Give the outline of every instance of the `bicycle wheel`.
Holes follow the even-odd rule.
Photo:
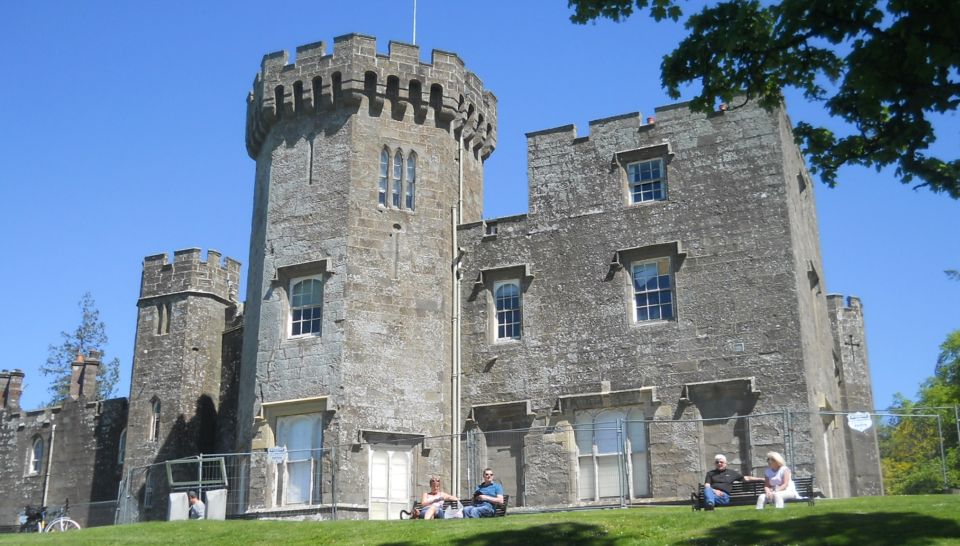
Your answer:
[[[44,532],[63,532],[80,530],[81,526],[75,521],[67,517],[60,517],[49,523],[44,530]]]

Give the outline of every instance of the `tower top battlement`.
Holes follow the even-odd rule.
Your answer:
[[[265,55],[248,97],[246,143],[249,156],[256,159],[271,128],[280,120],[309,115],[324,116],[340,108],[355,108],[364,103],[371,105],[370,112],[382,112],[386,102],[394,119],[401,119],[410,112],[416,124],[432,123],[445,129],[450,128],[455,138],[463,137],[465,144],[484,159],[492,153],[496,144],[496,97],[484,88],[481,79],[465,68],[463,61],[456,54],[433,49],[431,63],[421,63],[419,46],[390,41],[388,55],[376,54],[376,38],[359,34],[349,34],[334,38],[333,54],[328,55],[323,41],[297,47],[295,63],[289,64],[287,50]]]
[[[206,261],[201,258],[202,251],[198,248],[175,250],[173,263],[168,262],[168,255],[164,253],[144,257],[140,301],[154,297],[183,292],[194,292],[207,293],[226,301],[236,302],[237,298],[241,268],[241,263],[229,257],[222,259],[219,251],[208,249]]]

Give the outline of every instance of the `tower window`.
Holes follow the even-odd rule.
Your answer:
[[[152,408],[149,435],[149,441],[158,441],[160,433],[160,426],[161,404],[159,399],[155,398],[152,403]]]
[[[674,316],[674,305],[670,266],[671,262],[669,258],[662,258],[654,261],[634,263],[631,267],[635,307],[635,321],[640,322],[662,320],[672,320]]]
[[[29,455],[29,462],[28,475],[38,475],[41,471],[44,452],[44,444],[43,439],[39,436],[35,436],[31,448]]]
[[[638,203],[650,201],[666,200],[666,183],[663,171],[663,159],[653,159],[653,160],[631,163],[627,165],[628,180],[630,188],[631,203]]]
[[[522,317],[520,284],[518,280],[509,280],[495,283],[494,289],[496,312],[496,341],[519,340],[521,336]]]
[[[379,205],[386,206],[387,202],[388,181],[389,169],[389,155],[387,150],[382,150],[380,156],[379,182],[378,193],[378,201]]]
[[[323,282],[320,276],[292,280],[290,292],[290,337],[310,335],[321,335],[323,298]]]
[[[407,160],[407,179],[405,199],[405,205],[408,210],[415,210],[415,191],[416,179],[417,157],[415,153],[411,152]]]
[[[402,154],[399,150],[394,154],[393,175],[392,206],[396,208],[400,208],[401,204],[400,200],[402,191],[403,157]]]

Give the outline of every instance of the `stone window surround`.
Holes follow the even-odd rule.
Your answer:
[[[633,164],[657,159],[661,159],[661,173],[663,200],[669,200],[668,175],[668,166],[674,155],[671,144],[665,142],[633,149],[615,152],[611,167],[618,174],[621,181],[621,189],[626,206],[634,207],[652,204],[660,200],[634,201],[632,193],[632,185],[628,175],[628,166]]]
[[[616,250],[611,261],[608,279],[613,277],[619,272],[625,272],[623,284],[624,288],[625,316],[629,317],[628,324],[637,327],[676,323],[679,315],[679,302],[678,294],[679,290],[678,275],[685,260],[686,253],[680,240]],[[673,317],[668,320],[655,320],[637,321],[632,273],[632,266],[637,263],[654,261],[663,258],[670,258],[671,283],[673,306]]]
[[[311,333],[293,336],[291,328],[292,315],[291,298],[293,282],[303,280],[307,278],[318,278],[324,285],[323,297],[325,303],[326,293],[326,285],[328,278],[334,274],[330,260],[324,258],[303,262],[277,266],[274,275],[271,280],[272,287],[281,294],[283,322],[283,332],[281,336],[281,341],[290,341],[295,340],[300,341],[313,339],[318,340],[322,339],[322,332],[326,330],[326,326],[322,324],[319,336]],[[326,306],[324,302],[321,307],[321,321],[326,320],[326,313],[322,312]]]
[[[525,336],[523,334],[527,321],[522,315],[524,306],[521,302],[521,335],[519,339],[499,339],[495,292],[496,287],[500,282],[513,280],[518,282],[522,302],[534,278],[529,264],[512,264],[484,269],[479,272],[473,287],[473,293],[467,301],[472,301],[480,291],[487,294],[487,319],[488,342],[492,345],[509,345],[515,343],[521,343]]]
[[[150,425],[148,431],[148,441],[153,442],[158,442],[159,438],[160,420],[162,407],[160,399],[156,396],[151,399],[150,406]]]

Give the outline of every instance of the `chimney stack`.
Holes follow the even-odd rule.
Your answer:
[[[84,362],[84,366],[81,376],[81,384],[80,395],[92,400],[97,399],[97,380],[102,357],[102,352],[91,350]]]
[[[0,372],[0,410],[1,410],[7,407],[7,391],[9,383],[10,377],[10,372],[5,369]]]
[[[15,369],[9,372],[9,378],[6,390],[5,403],[5,407],[12,409],[19,410],[20,408],[20,398],[22,391],[22,386],[24,375],[23,371],[19,369]]]
[[[78,351],[77,355],[71,365],[71,375],[69,393],[69,398],[75,400],[79,398],[80,393],[82,386],[81,384],[85,360],[82,354]]]

